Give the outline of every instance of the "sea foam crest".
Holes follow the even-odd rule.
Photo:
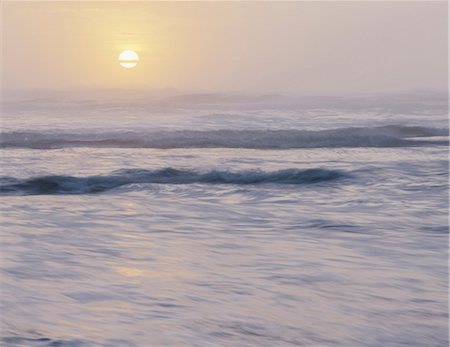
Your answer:
[[[240,171],[236,172],[215,170],[204,172],[199,172],[191,170],[182,170],[170,168],[153,170],[137,169],[127,169],[115,171],[109,175],[102,175],[82,177],[53,175],[36,177],[27,179],[18,179],[10,177],[0,177],[0,195],[38,195],[61,194],[83,194],[100,193],[130,184],[138,184],[136,189],[140,189],[139,184],[192,184],[196,183],[209,184],[232,184],[237,185],[260,184],[310,184],[334,180],[350,176],[342,171],[317,168],[300,170],[301,169],[288,169],[270,172],[256,170]]]

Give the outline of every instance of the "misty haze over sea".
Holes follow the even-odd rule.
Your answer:
[[[449,345],[449,189],[448,1],[20,1],[6,0],[1,2],[0,233],[0,347],[445,347]]]

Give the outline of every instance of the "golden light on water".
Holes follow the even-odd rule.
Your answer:
[[[121,66],[125,68],[132,68],[136,66],[139,60],[138,54],[134,51],[130,50],[126,50],[121,52],[118,59]]]

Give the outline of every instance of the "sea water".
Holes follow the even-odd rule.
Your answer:
[[[2,113],[0,200],[1,204],[1,343],[5,346],[431,346],[448,346],[448,125],[446,96],[426,94],[343,97],[311,97],[192,95],[130,99],[110,96],[28,95],[19,93],[5,96]]]

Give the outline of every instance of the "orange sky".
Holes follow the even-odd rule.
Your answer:
[[[227,2],[10,2],[2,3],[2,81],[4,89],[169,88],[209,91],[300,93],[343,93],[401,91],[423,89],[446,90],[447,84],[447,2]],[[124,49],[137,50],[141,61],[135,69],[124,69],[118,64],[117,55]]]

